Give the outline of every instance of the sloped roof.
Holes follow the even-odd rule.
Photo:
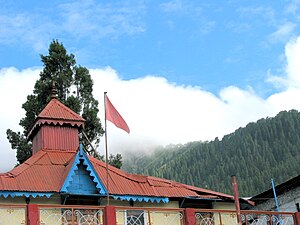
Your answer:
[[[10,171],[9,172],[0,174],[0,191],[17,191],[40,192],[59,192],[61,186],[64,179],[66,175],[65,173],[68,166],[72,161],[76,152],[74,151],[47,151],[41,150],[36,153],[22,164]]]
[[[291,179],[284,182],[275,186],[276,194],[276,195],[280,195],[285,193],[296,188],[300,186],[300,175],[297,176],[292,178]],[[264,202],[270,199],[274,199],[274,195],[273,188],[271,188],[267,190],[252,197],[253,198],[249,199],[257,204]]]
[[[37,117],[34,125],[28,134],[28,137],[31,137],[33,132],[36,128],[42,124],[51,124],[58,125],[69,124],[73,126],[84,126],[85,119],[84,119],[79,115],[63,104],[56,98],[52,98],[51,100]]]
[[[75,157],[74,161],[71,168],[68,172],[68,175],[64,181],[64,183],[60,191],[62,193],[84,194],[87,195],[96,193],[104,195],[108,194],[107,193],[107,191],[90,161],[88,158],[87,154],[84,152],[82,143],[81,145],[80,143],[80,147],[78,152]],[[87,180],[85,179],[84,178],[84,174],[88,175],[85,178],[89,176],[89,183],[86,183]],[[83,187],[85,186],[92,186],[88,187]],[[96,187],[92,188],[93,185],[94,186]],[[78,179],[74,178],[77,177]],[[82,167],[79,166],[84,166]]]
[[[56,98],[52,98],[51,100],[38,116],[38,118],[53,119],[57,119],[75,121],[79,121],[84,122],[85,120],[79,115],[63,104],[57,99]]]
[[[69,188],[73,189],[73,179],[75,171],[79,169],[78,165],[82,162],[85,167],[80,167],[81,169],[85,168],[86,173],[96,185],[99,195],[103,195],[108,191],[110,195],[116,199],[127,200],[133,199],[144,200],[151,198],[153,200],[167,202],[168,198],[180,198],[185,197],[211,199],[228,199],[233,200],[233,196],[205,189],[195,187],[164,179],[148,176],[130,174],[111,166],[108,167],[108,186],[107,183],[107,171],[105,163],[86,154],[80,146],[80,151],[73,151],[66,149],[62,151],[50,149],[41,149],[22,164],[7,173],[0,174],[0,195],[5,197],[10,196],[45,196],[49,197],[48,193],[55,193],[68,194]],[[51,124],[58,125],[69,124],[80,127],[82,126],[85,120],[77,114],[57,100],[55,95],[45,108],[38,116],[35,124],[29,133],[29,137],[34,135],[34,130],[39,128],[40,124]],[[144,198],[140,198],[136,196],[144,196]]]
[[[133,174],[129,174],[121,170],[111,166],[109,168],[109,193],[113,195],[140,195],[145,196],[168,197],[185,197],[208,198],[216,199],[221,198],[228,198],[233,199],[233,197],[229,195],[187,185],[169,180],[150,176],[146,176]],[[103,183],[106,185],[106,179],[105,163],[96,159],[92,157],[89,157],[90,160],[98,174]]]
[[[76,151],[71,151],[40,150],[30,158],[22,164],[9,172],[0,174],[0,191],[27,192],[50,192],[59,193],[69,173],[76,156]],[[131,195],[140,196],[173,198],[188,197],[211,199],[233,199],[232,196],[209,190],[195,187],[156,177],[130,174],[109,165],[109,184],[108,189],[110,194],[118,196]],[[88,155],[88,159],[99,177],[106,188],[106,164],[103,162]]]

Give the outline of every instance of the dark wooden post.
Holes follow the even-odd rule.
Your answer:
[[[295,225],[300,225],[300,212],[296,212],[295,215]]]
[[[185,211],[185,223],[186,221],[185,225],[194,225],[196,224],[195,209],[191,208],[186,208]]]
[[[116,207],[114,206],[106,206],[104,209],[104,225],[115,225],[117,224],[116,217]]]
[[[39,216],[40,216],[39,209],[38,205],[34,204],[28,204],[27,207],[27,225],[40,225]]]

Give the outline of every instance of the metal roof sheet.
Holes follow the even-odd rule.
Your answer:
[[[79,115],[63,104],[58,100],[55,98],[53,98],[42,111],[38,116],[38,118],[54,119],[58,119],[76,121],[80,121],[84,122],[85,120]]]
[[[73,164],[76,153],[75,151],[64,151],[46,150],[44,149],[39,151],[21,165],[6,173],[0,174],[0,191],[17,191],[40,192],[59,192]],[[109,165],[109,184],[107,188],[106,177],[106,164],[99,160],[89,156],[88,158],[105,187],[108,189],[110,194],[115,195],[127,195],[174,198],[179,197],[184,197],[209,198],[213,199],[220,198],[233,199],[232,196],[209,190],[195,187],[156,177],[130,174]]]
[[[298,175],[286,181],[275,186],[276,193],[278,196],[282,194],[300,186],[300,175]],[[250,200],[258,204],[265,201],[269,200],[270,198],[274,198],[274,192],[273,188],[271,188],[267,190],[252,197]]]
[[[52,124],[56,125],[71,124],[69,125],[74,126],[83,127],[84,125],[85,119],[84,119],[79,115],[63,104],[58,100],[56,98],[52,98],[51,100],[37,117],[35,123],[29,132],[27,136],[30,138],[33,134],[37,127],[38,127],[42,124]]]
[[[24,191],[47,192],[59,192],[61,186],[61,182],[64,177],[66,170],[67,166],[76,153],[75,151],[60,151],[60,152],[48,150],[41,150],[35,154],[22,164],[10,171],[9,172],[0,174],[0,190],[5,191]]]
[[[59,145],[54,144],[58,141],[53,134],[58,132],[53,129],[48,129],[44,136],[42,141],[46,141],[53,142],[53,145],[47,145],[48,150],[44,148],[38,151],[31,157],[22,164],[7,173],[0,174],[0,191],[33,192],[38,192],[42,193],[49,192],[59,192],[71,172],[74,172],[73,164],[78,163],[75,159],[77,146],[72,149],[63,145],[64,141],[70,141],[69,132],[58,133],[63,136],[64,140],[61,140]],[[106,189],[110,194],[118,196],[124,196],[128,195],[137,196],[160,197],[174,198],[183,197],[191,197],[200,198],[204,196],[207,198],[214,198],[233,199],[232,196],[212,191],[183,184],[165,179],[142,175],[130,174],[111,166],[108,169],[108,186],[106,181],[107,176],[106,163],[90,156],[83,159],[89,160],[83,164],[88,166],[90,176],[97,175]],[[52,99],[38,116],[35,124],[29,133],[29,136],[34,135],[36,129],[42,124],[46,124],[60,126],[66,124],[79,127],[83,126],[85,120],[79,115],[64,105],[55,98]],[[55,146],[61,146],[65,149],[55,149]]]
[[[167,197],[197,197],[201,198],[204,196],[207,198],[220,198],[233,199],[233,196],[228,195],[221,193],[205,189],[195,187],[183,184],[169,180],[149,176],[137,175],[129,174],[123,171],[113,167],[109,165],[109,170],[108,189],[110,194],[121,195],[139,195],[144,196]],[[90,156],[89,158],[103,183],[107,187],[106,164]]]

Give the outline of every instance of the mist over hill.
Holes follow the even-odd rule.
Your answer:
[[[126,172],[155,176],[173,180],[180,182],[230,194],[232,194],[231,176],[236,174],[240,196],[251,196],[267,189],[271,188],[271,179],[275,179],[276,184],[283,182],[299,174],[300,174],[300,112],[293,110],[280,112],[273,118],[263,118],[254,123],[249,123],[246,127],[238,129],[234,132],[225,136],[220,141],[217,137],[215,140],[207,142],[192,142],[181,145],[171,145],[157,149],[156,151],[148,155],[144,153],[127,153],[122,167]]]

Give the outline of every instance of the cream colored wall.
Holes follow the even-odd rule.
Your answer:
[[[221,212],[222,224],[223,225],[233,225],[237,224],[237,219],[236,214],[235,212],[229,213],[224,213],[226,212],[222,213]],[[235,210],[235,205],[234,203],[216,202],[213,205],[213,209],[222,210]],[[219,223],[219,214],[215,213],[214,214],[214,221],[218,221]]]
[[[25,197],[13,197],[15,198],[10,197],[4,198],[5,197],[0,197],[0,217],[1,219],[0,224],[3,225],[21,224],[25,224],[26,214],[26,206]],[[60,198],[58,194],[50,198],[42,197],[35,197],[37,198],[30,197],[30,203],[33,204],[60,204]],[[15,208],[14,204],[15,205],[24,205],[24,207],[19,207]],[[55,224],[52,219],[49,224]]]
[[[21,224],[25,224],[26,214],[26,210],[25,206],[18,206],[14,207],[10,205],[12,205],[18,204],[14,202],[19,202],[15,200],[17,199],[9,199],[1,198],[0,201],[0,224],[3,225]],[[23,202],[22,202],[23,204],[25,203]]]
[[[213,209],[218,209],[222,210],[220,209],[227,210],[235,210],[235,205],[234,203],[222,202],[214,202],[213,205]]]
[[[56,194],[49,198],[45,197],[30,198],[30,203],[33,204],[61,204],[61,200],[60,195]]]
[[[180,212],[168,211],[161,211],[157,210],[153,211],[149,210],[144,210],[142,215],[144,218],[145,224],[157,225],[166,224],[174,225],[178,225],[182,224],[181,221],[183,217],[181,216],[183,216]],[[127,223],[125,223],[126,217],[126,211],[124,210],[117,210],[117,225],[123,225]],[[138,224],[140,223],[136,223],[134,224]]]
[[[178,201],[171,201],[168,203],[156,203],[146,202],[142,201],[142,202],[137,201],[133,203],[133,207],[136,207],[141,208],[139,207],[148,208],[179,208],[179,204]],[[112,199],[111,201],[110,199],[110,205],[115,206],[127,207],[131,207],[129,201],[124,201],[116,200]],[[106,200],[103,200],[101,203],[101,205],[106,205]]]
[[[138,207],[153,208],[179,208],[179,204],[178,201],[172,201],[168,203],[159,203],[143,202],[136,202],[134,203],[134,207]]]
[[[11,204],[9,205],[14,204],[26,204],[25,199],[25,197],[13,197],[15,198],[10,197],[4,198],[5,197],[0,197],[0,204],[9,204],[7,205]]]
[[[60,196],[58,195],[53,195],[53,196],[49,198],[45,197],[35,197],[37,198],[30,197],[30,203],[33,204],[60,204]],[[0,197],[0,204],[26,204],[25,197],[13,197],[15,198],[10,197],[4,198],[5,197]]]
[[[158,203],[144,202],[140,202],[136,201],[138,202],[134,202],[134,207],[156,208],[179,208],[179,204],[178,201],[171,201],[168,203]],[[61,199],[59,194],[56,194],[49,198],[45,197],[35,197],[37,198],[30,197],[30,203],[33,204],[56,204],[60,205],[61,203]],[[0,204],[26,204],[25,199],[25,197],[13,197],[15,198],[10,197],[4,198],[5,197],[0,197]],[[117,206],[130,207],[130,203],[127,201],[123,201],[111,199],[110,201],[110,205]],[[101,203],[102,207],[103,206],[107,205],[107,202],[104,198]]]
[[[162,208],[160,209],[169,208],[179,208],[179,204],[178,201],[172,201],[168,203],[135,202],[134,201],[134,205],[132,208],[134,211],[137,207],[139,210],[143,208],[156,208],[156,210],[145,210],[144,212],[145,224],[149,224],[149,220],[151,220],[151,224],[154,225],[166,224],[179,225],[181,224],[181,220],[182,216],[179,212],[175,211],[165,211],[161,210],[161,211],[157,210],[157,208]],[[126,216],[126,210],[117,208],[117,225],[125,224]],[[125,201],[120,201],[112,200],[111,205],[119,206],[128,207],[127,210],[130,210],[130,206],[129,202]]]
[[[51,209],[47,208],[49,209],[40,209],[40,223],[46,225],[50,225],[50,224],[54,225],[59,224],[58,222],[62,223],[63,222],[67,222],[67,220],[64,216],[64,214],[61,209]]]

